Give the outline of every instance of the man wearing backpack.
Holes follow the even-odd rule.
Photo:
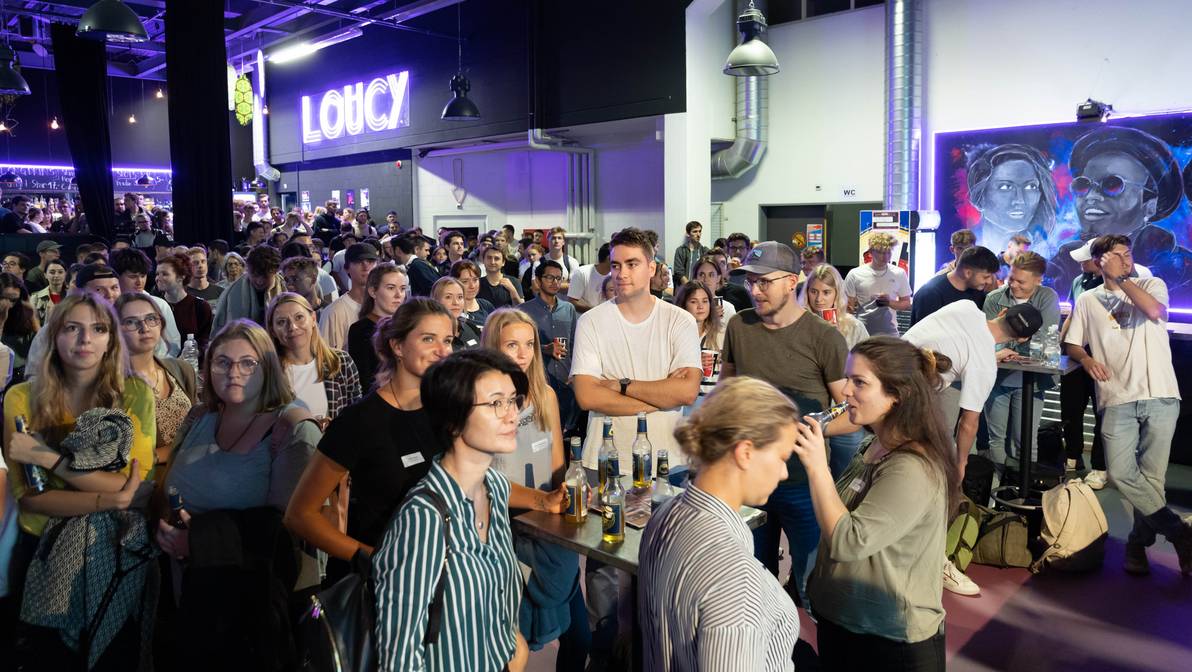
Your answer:
[[[1067,355],[1081,364],[1096,382],[1096,401],[1102,417],[1102,432],[1109,477],[1134,510],[1134,524],[1126,545],[1124,569],[1130,574],[1143,575],[1150,573],[1146,550],[1161,533],[1175,546],[1182,575],[1192,575],[1192,526],[1168,507],[1165,498],[1165,474],[1180,407],[1180,399],[1166,327],[1169,298],[1166,284],[1159,278],[1130,278],[1133,265],[1129,238],[1111,233],[1094,240],[1090,250],[1103,275],[1104,285],[1082,293],[1074,305],[1064,342]]]

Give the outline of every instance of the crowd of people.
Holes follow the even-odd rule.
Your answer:
[[[1043,283],[1046,262],[1022,238],[992,252],[963,230],[951,238],[955,259],[916,292],[892,256],[898,242],[885,232],[869,236],[864,262],[843,276],[816,248],[801,250],[735,233],[706,246],[700,222],[689,223],[669,265],[654,231],[627,228],[612,234],[586,265],[570,254],[565,228],[519,238],[511,225],[473,237],[448,229],[435,236],[329,202],[312,212],[284,212],[262,197],[237,207],[230,239],[177,244],[170,215],[129,193],[116,201],[118,236],[66,248],[48,237],[36,245],[37,260],[10,251],[0,276],[0,369],[5,375],[0,552],[0,659],[22,670],[299,669],[303,643],[295,622],[313,594],[368,566],[375,591],[377,660],[385,672],[523,670],[530,653],[558,640],[556,670],[615,669],[635,609],[645,670],[791,670],[800,655],[798,607],[817,619],[819,665],[826,670],[944,668],[944,590],[974,596],[981,590],[945,556],[945,534],[971,453],[993,461],[999,473],[1019,458],[1022,379],[997,363],[1031,355],[1030,339],[1062,323],[1062,344],[1082,369],[1040,387],[1062,386],[1070,467],[1083,469],[1082,409],[1094,398],[1099,421],[1087,483],[1098,488],[1111,478],[1135,510],[1125,570],[1147,573],[1146,549],[1162,534],[1176,547],[1182,572],[1192,575],[1192,526],[1167,507],[1162,483],[1180,402],[1166,334],[1167,289],[1131,260],[1129,238],[1104,235],[1071,253],[1084,272],[1070,287],[1071,315],[1063,321],[1057,292]],[[514,531],[510,521],[526,509],[561,515],[571,503],[563,483],[571,438],[580,438],[587,479],[598,486],[598,447],[609,440],[627,476],[640,434],[671,467],[657,477],[684,489],[655,510],[643,534],[636,597],[625,572]],[[6,232],[38,233],[20,195],[0,217]],[[71,210],[55,203],[52,231],[86,233]],[[785,587],[778,579],[781,535],[787,538],[792,569]],[[743,505],[765,510],[765,523],[752,531],[737,512]],[[910,328],[900,333],[897,311],[910,311]],[[824,423],[807,416],[837,407]]]

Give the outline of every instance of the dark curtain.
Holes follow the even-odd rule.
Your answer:
[[[109,121],[109,99],[106,70],[107,62],[105,44],[75,37],[76,26],[55,23],[50,26],[60,104],[68,144],[76,174],[81,199],[91,233],[110,239],[114,233],[114,190]]]
[[[217,238],[232,239],[232,185],[230,139],[228,124],[226,60],[224,37],[224,3],[215,1],[167,0],[165,22],[170,144],[172,166],[174,217],[176,237],[182,242],[208,242]]]

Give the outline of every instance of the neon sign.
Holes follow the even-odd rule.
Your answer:
[[[366,83],[362,81],[331,89],[317,96],[301,96],[301,113],[303,144],[312,144],[370,133],[383,132],[409,126],[409,75],[407,71],[377,77]]]

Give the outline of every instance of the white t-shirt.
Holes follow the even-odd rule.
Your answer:
[[[578,299],[593,307],[603,302],[603,296],[601,289],[604,279],[609,275],[599,273],[593,263],[579,267],[571,277],[571,282],[568,292],[568,297],[572,299]]]
[[[343,294],[323,310],[319,317],[319,328],[320,334],[330,347],[342,350],[346,349],[347,336],[350,326],[358,320],[361,304],[357,303],[349,294]]]
[[[552,257],[549,251],[543,259],[548,259],[558,262],[563,268],[563,273],[569,283],[573,283],[581,266],[577,259],[569,255],[564,254],[557,258]]]
[[[1103,285],[1081,294],[1074,305],[1064,343],[1089,347],[1093,357],[1110,370],[1110,380],[1096,383],[1096,397],[1099,409],[1145,399],[1180,398],[1165,320],[1150,320],[1122,290],[1110,291]],[[1133,282],[1165,306],[1169,305],[1167,285],[1160,278],[1139,278]]]
[[[942,375],[945,387],[958,380],[961,384],[960,409],[981,412],[996,382],[997,364],[995,352],[996,344],[988,328],[985,314],[973,301],[962,300],[949,304],[925,317],[905,332],[904,339],[923,349],[930,349],[948,357],[952,363],[951,369]]]
[[[701,369],[701,361],[698,332],[694,318],[687,312],[671,304],[655,299],[654,309],[645,321],[632,325],[622,315],[615,301],[607,301],[579,316],[576,330],[571,375],[586,375],[605,380],[627,379],[646,381],[663,380],[675,371],[686,368]],[[655,449],[667,448],[671,464],[684,464],[685,460],[673,436],[674,428],[681,417],[682,407],[652,412],[647,417],[649,439]],[[614,416],[614,442],[619,452],[621,473],[631,473],[631,448],[636,435],[636,416]],[[593,469],[597,467],[604,414],[590,412],[583,458],[584,466]]]
[[[327,417],[328,408],[325,385],[323,381],[318,380],[317,360],[312,359],[310,363],[299,365],[289,365],[285,367],[285,372],[297,400],[308,409],[314,418]]]
[[[857,318],[863,321],[867,330],[870,335],[898,335],[895,311],[888,307],[866,307],[876,296],[884,294],[893,299],[910,296],[912,292],[907,275],[900,267],[891,264],[879,272],[875,272],[869,264],[864,264],[849,271],[844,283],[844,292],[850,298],[855,300],[858,307]]]

